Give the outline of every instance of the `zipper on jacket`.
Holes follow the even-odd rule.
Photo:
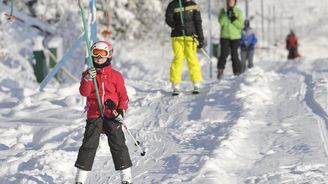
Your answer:
[[[105,100],[104,98],[105,96],[105,85],[103,81],[102,83],[102,88],[103,92],[102,96],[102,100],[103,112],[105,112],[105,108],[104,104]]]

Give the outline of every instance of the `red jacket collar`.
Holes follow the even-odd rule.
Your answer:
[[[98,68],[96,69],[98,74],[109,73],[112,69],[112,65],[108,65],[110,66],[107,66],[103,68]]]

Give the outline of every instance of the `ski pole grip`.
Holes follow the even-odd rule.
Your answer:
[[[110,99],[109,99],[105,101],[104,104],[106,106],[111,110],[115,110],[116,108],[116,103]]]
[[[113,112],[114,116],[117,116],[118,114],[118,112],[116,110],[116,103],[110,99],[109,99],[105,101],[104,104],[106,106]]]

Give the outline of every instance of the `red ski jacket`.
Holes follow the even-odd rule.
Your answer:
[[[298,45],[298,41],[297,37],[293,34],[289,34],[286,39],[286,48],[288,49],[292,48],[296,48]]]
[[[126,110],[128,107],[128,101],[129,101],[125,86],[124,81],[122,74],[112,68],[111,65],[101,69],[97,69],[97,74],[96,78],[98,86],[98,90],[104,113],[105,116],[109,118],[113,117],[113,114],[109,108],[104,106],[104,102],[109,99],[115,102],[117,109],[122,109]],[[82,72],[82,77],[79,90],[81,95],[87,97],[87,101],[86,105],[87,115],[88,118],[98,118],[100,115],[96,93],[94,85],[93,80],[86,80],[87,71]]]

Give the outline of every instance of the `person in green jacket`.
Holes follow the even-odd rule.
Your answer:
[[[221,27],[220,40],[220,55],[219,60],[217,66],[218,72],[217,79],[223,79],[223,73],[228,55],[231,53],[232,66],[234,75],[238,76],[241,72],[241,65],[238,53],[239,43],[240,45],[241,34],[244,24],[244,17],[242,11],[236,6],[237,0],[227,0],[227,9],[221,8],[219,15],[219,22]]]

